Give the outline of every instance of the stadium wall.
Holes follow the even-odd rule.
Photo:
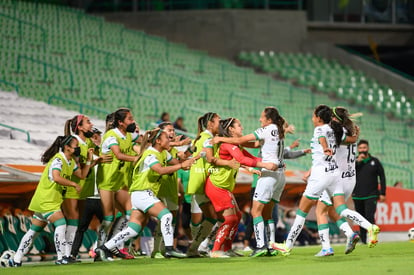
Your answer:
[[[300,45],[306,37],[306,13],[302,11],[278,11],[246,10],[209,10],[197,11],[186,11],[147,12],[131,13],[126,12],[99,14],[109,21],[123,24],[127,27],[144,31],[149,34],[162,36],[174,42],[183,43],[192,48],[206,51],[212,55],[231,59],[240,51],[272,50],[293,52],[300,50]]]

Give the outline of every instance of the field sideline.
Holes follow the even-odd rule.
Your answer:
[[[113,274],[170,274],[174,275],[189,274],[284,274],[349,274],[353,275],[360,274],[414,274],[414,242],[401,242],[379,243],[377,247],[371,249],[363,245],[358,245],[353,254],[345,255],[343,245],[334,246],[335,256],[319,258],[312,256],[320,250],[319,246],[298,247],[293,250],[292,255],[285,257],[281,256],[253,258],[245,257],[225,259],[155,259],[143,258],[132,260],[120,260],[112,262],[103,262],[95,263],[83,261],[83,263],[65,266],[56,266],[52,262],[33,264],[27,264],[19,268],[0,268],[0,274],[76,274],[100,274],[104,275]]]

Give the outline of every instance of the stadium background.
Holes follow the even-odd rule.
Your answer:
[[[311,113],[315,104],[341,105],[365,115],[358,121],[362,129],[361,137],[371,141],[371,152],[384,163],[388,185],[392,186],[395,181],[402,181],[405,188],[414,189],[412,153],[414,125],[413,102],[413,60],[412,56],[414,5],[409,1],[316,1],[224,1],[138,1],[17,1],[5,0],[0,3],[1,38],[0,43],[0,153],[1,174],[0,195],[2,209],[10,206],[25,209],[37,183],[37,177],[41,169],[39,156],[57,135],[62,134],[64,121],[77,113],[86,113],[101,130],[105,114],[122,106],[130,107],[141,128],[150,129],[163,111],[169,112],[173,118],[183,116],[190,133],[196,133],[196,117],[207,111],[217,111],[222,117],[233,116],[240,118],[247,134],[257,128],[260,110],[267,105],[277,106],[285,118],[297,128],[296,134],[287,138],[287,143],[301,137],[301,148],[305,148],[312,132]],[[414,205],[412,191],[389,188],[391,194],[380,210],[380,225],[391,231],[406,231],[414,222]],[[309,167],[310,157],[288,162],[290,186],[299,188],[284,196],[285,203],[292,202],[301,194],[300,173]],[[7,227],[7,221],[2,219],[3,227]]]

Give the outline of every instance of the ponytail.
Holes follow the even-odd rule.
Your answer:
[[[194,144],[200,139],[201,135],[201,134],[207,127],[208,122],[213,120],[213,118],[217,116],[217,113],[211,112],[209,112],[199,117],[198,120],[198,130],[197,135],[194,141]]]
[[[79,133],[79,126],[82,126],[84,115],[80,114],[73,117],[73,118],[66,121],[65,123],[64,130],[64,134],[67,135],[75,134],[78,135]]]
[[[334,133],[336,144],[338,147],[341,144],[343,135],[343,126],[338,122],[334,120],[331,120],[331,122],[329,124],[332,129]]]
[[[266,107],[264,110],[265,116],[266,118],[271,120],[273,124],[275,124],[276,125],[278,129],[279,139],[284,139],[285,135],[285,131],[284,127],[285,123],[285,119],[281,116],[278,110],[274,107]]]
[[[163,132],[161,128],[154,128],[156,129],[146,131],[144,135],[143,134],[143,139],[141,143],[140,149],[140,153],[138,156],[138,160],[140,160],[144,152],[150,145],[154,146],[155,145],[155,141],[158,139],[162,132]]]
[[[44,152],[41,158],[42,163],[44,164],[48,163],[51,158],[56,154],[58,153],[60,149],[63,151],[65,145],[69,145],[72,140],[74,137],[70,135],[67,135],[63,136],[58,136],[51,146]]]
[[[114,113],[111,113],[106,116],[106,121],[105,121],[106,123],[105,132],[109,132],[108,131],[115,128],[114,125]]]

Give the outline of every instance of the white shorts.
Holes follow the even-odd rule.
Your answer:
[[[285,178],[284,169],[279,169],[281,170],[275,171],[262,170],[262,175],[258,180],[253,198],[253,200],[258,201],[265,204],[269,203],[272,200],[278,203],[279,201],[285,186]]]
[[[49,217],[53,215],[54,213],[62,211],[60,210],[56,210],[54,211],[46,212],[44,213],[36,212],[33,214],[33,218],[40,221],[48,223],[49,221]]]
[[[173,211],[177,211],[179,208],[178,204],[173,201],[169,198],[163,197],[158,198],[163,202],[168,210]]]
[[[200,205],[201,205],[211,201],[209,199],[205,194],[194,194],[193,196],[192,194],[191,207],[191,213],[197,214],[198,213],[202,213],[202,211],[200,207]]]
[[[131,193],[131,197],[132,209],[135,210],[139,210],[145,213],[155,204],[161,201],[156,197],[152,191],[153,190],[143,190],[141,191],[134,191]]]
[[[303,195],[310,199],[314,200],[318,200],[321,196],[324,190],[326,190],[328,197],[332,197],[335,191],[337,180],[339,175],[338,171],[332,172],[333,171],[325,172],[325,167],[321,167],[312,167],[311,174],[308,181],[306,188]]]
[[[337,177],[337,182],[334,191],[333,196],[342,195],[344,196],[345,201],[347,201],[351,196],[356,183],[356,179],[355,176],[353,177],[348,177],[344,178],[340,177]],[[332,205],[332,201],[327,192],[325,191],[324,191],[321,196],[319,200],[323,202],[328,205]]]

